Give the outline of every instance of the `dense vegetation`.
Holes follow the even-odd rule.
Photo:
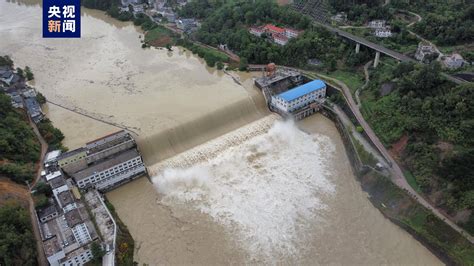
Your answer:
[[[371,20],[380,19],[388,20],[392,18],[392,14],[387,6],[382,6],[385,0],[329,0],[329,4],[335,11],[340,12],[346,12],[348,20],[358,25],[364,24]]]
[[[34,174],[34,164],[39,160],[40,154],[40,145],[35,134],[29,124],[26,112],[19,111],[12,107],[10,97],[2,92],[0,92],[0,175],[6,176],[15,182],[23,184],[27,181],[31,181]],[[65,138],[60,130],[54,127],[49,119],[45,119],[37,125],[40,132],[50,146],[50,149],[65,149],[60,142]],[[9,57],[0,57],[0,65],[7,65],[13,68],[13,63]],[[45,103],[45,97],[39,93],[37,97],[41,103]]]
[[[93,9],[97,9],[101,10],[106,11],[115,6],[121,5],[120,4],[120,0],[84,0],[80,3],[85,7]]]
[[[58,129],[53,126],[51,121],[46,118],[37,124],[38,129],[45,140],[48,144],[49,148],[49,150],[58,150],[56,149],[66,150],[66,148],[62,146],[62,141],[64,137],[63,133]]]
[[[474,84],[454,85],[444,80],[440,74],[440,66],[436,63],[429,65],[417,66],[407,63],[403,63],[395,66],[386,64],[376,71],[371,78],[372,82],[364,96],[363,111],[377,134],[386,145],[394,144],[404,135],[409,136],[408,144],[402,155],[402,160],[404,164],[413,174],[422,191],[431,195],[438,191],[442,191],[442,197],[436,199],[437,204],[453,212],[466,209],[470,210],[474,208],[474,145],[473,137],[474,133]],[[380,86],[387,82],[392,82],[396,89],[389,94],[382,97],[379,90]],[[470,215],[469,231],[474,232],[474,215]]]
[[[11,106],[10,97],[1,92],[0,93],[0,174],[8,177],[16,182],[24,184],[25,181],[29,181],[31,180],[34,168],[33,163],[39,159],[40,146],[32,130],[26,121],[27,121],[25,114],[17,111]]]
[[[274,62],[278,64],[292,66],[305,66],[309,58],[316,58],[322,62],[326,68],[334,70],[338,61],[350,56],[347,44],[343,43],[334,35],[324,29],[312,26],[309,18],[294,11],[288,6],[283,7],[279,6],[273,1],[268,0],[258,1],[254,3],[250,1],[213,2],[204,0],[196,0],[185,6],[182,10],[180,15],[201,18],[203,22],[195,37],[201,42],[215,47],[220,44],[226,44],[232,50],[238,53],[244,62],[259,64]],[[300,29],[306,31],[299,38],[293,39],[285,46],[280,46],[268,41],[265,37],[261,38],[251,35],[248,31],[248,27],[252,25],[261,25],[267,23],[272,23],[276,25]],[[353,59],[358,60],[359,55],[352,55]]]
[[[35,240],[32,231],[30,218],[27,210],[19,206],[11,204],[0,207],[0,265],[36,265],[36,253]]]
[[[414,30],[428,39],[433,40],[442,45],[450,45],[468,43],[474,41],[474,5],[472,5],[472,1],[452,0],[392,0],[391,5],[397,8],[409,10],[420,14],[424,19],[420,22],[415,24]]]
[[[213,67],[217,64],[220,63],[219,65],[223,63],[224,62],[228,62],[229,60],[228,56],[219,51],[209,48],[198,45],[186,40],[182,39],[178,40],[177,45],[187,48],[195,54],[204,59],[209,67]]]

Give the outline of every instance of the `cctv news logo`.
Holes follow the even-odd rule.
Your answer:
[[[80,0],[43,0],[43,38],[80,38],[81,31],[80,18]]]

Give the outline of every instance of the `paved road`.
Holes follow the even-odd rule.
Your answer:
[[[36,135],[38,140],[39,140],[41,147],[40,159],[39,159],[37,167],[36,175],[34,180],[30,187],[33,188],[40,179],[41,177],[41,172],[43,169],[43,161],[48,149],[48,145],[40,133],[35,123],[30,119],[29,120],[30,126],[32,127],[34,132]]]
[[[380,163],[386,167],[388,167],[388,166],[385,160],[380,154],[367,140],[363,135],[358,132],[357,131],[355,126],[350,119],[346,114],[339,106],[335,105],[332,108],[334,111],[339,117],[342,122],[346,128],[349,128],[352,133],[353,137],[359,141],[359,143],[363,145],[365,150],[372,154]]]
[[[31,192],[31,188],[33,188],[41,178],[41,172],[43,169],[43,165],[44,157],[48,149],[48,145],[44,139],[41,135],[35,123],[29,117],[29,123],[37,137],[41,145],[41,149],[40,158],[38,162],[36,174],[35,178],[32,183],[30,187],[29,200],[29,206],[30,216],[32,220],[33,229],[36,241],[38,256],[38,261],[39,265],[49,265],[46,258],[43,248],[42,239],[40,232],[37,216]]]
[[[398,164],[389,153],[360,112],[352,96],[349,88],[347,85],[340,81],[321,74],[315,74],[322,78],[331,81],[338,85],[334,86],[331,82],[329,84],[341,90],[351,110],[354,114],[359,123],[363,128],[369,138],[374,144],[380,153],[391,166],[390,169],[392,182],[407,192],[419,203],[428,209],[439,218],[444,221],[455,230],[467,238],[467,240],[474,244],[474,238],[467,232],[449,219],[447,215],[434,207],[409,185],[405,178],[402,170]]]

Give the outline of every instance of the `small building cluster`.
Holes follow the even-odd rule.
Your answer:
[[[12,68],[8,66],[0,66],[0,90],[2,91],[11,98],[11,103],[14,108],[26,109],[27,113],[34,122],[38,123],[44,118],[44,114],[40,105],[37,100],[37,94],[36,90],[28,86],[25,82],[23,77],[18,74],[14,72]]]
[[[331,20],[337,23],[345,23],[347,20],[347,14],[344,12],[340,12],[335,15],[331,17]]]
[[[368,23],[368,27],[374,30],[374,34],[376,37],[383,38],[387,38],[392,36],[392,34],[390,26],[388,26],[385,20],[373,20]]]
[[[249,28],[249,32],[254,35],[258,37],[262,37],[264,34],[271,40],[275,43],[283,46],[287,44],[290,39],[298,37],[302,32],[301,31],[289,28],[282,28],[275,26],[271,24],[267,24],[263,26],[253,26]]]
[[[51,187],[52,195],[47,206],[38,210],[38,219],[40,226],[45,253],[50,265],[83,265],[92,259],[91,246],[93,242],[100,243],[109,258],[105,261],[114,261],[114,255],[116,232],[116,224],[105,204],[99,191],[106,191],[146,173],[146,169],[140,155],[137,150],[135,141],[129,133],[123,130],[108,135],[87,143],[84,147],[64,153],[58,150],[50,152],[45,156],[42,177],[47,184]]]
[[[177,28],[181,30],[185,33],[191,33],[197,31],[200,25],[198,21],[196,19],[190,18],[180,18],[175,21],[176,25]]]
[[[53,163],[60,153],[59,151],[55,151],[47,155],[48,164],[43,173],[43,178],[50,187],[52,191],[52,196],[49,200],[49,205],[38,210],[37,214],[44,252],[50,265],[59,265],[63,266],[76,265],[83,265],[93,259],[91,248],[91,244],[95,241],[100,242],[99,236],[89,215],[85,204],[81,199],[81,195],[71,181],[65,178],[62,171]]]
[[[163,18],[166,18],[167,21],[171,23],[175,23],[177,18],[177,16],[173,9],[167,5],[167,1],[165,0],[156,0],[153,5],[153,9],[152,12],[158,14]]]
[[[415,54],[415,58],[420,61],[423,62],[424,62],[430,57],[437,57],[437,53],[434,47],[430,44],[422,42],[421,41],[418,45],[417,50]]]
[[[122,5],[120,8],[121,12],[129,11],[129,6],[132,6],[134,15],[141,13],[148,14],[156,23],[163,22],[163,19],[170,23],[177,23],[178,16],[168,0],[142,1],[144,0],[121,0]],[[187,4],[190,0],[178,0],[174,3],[177,8],[182,7]]]

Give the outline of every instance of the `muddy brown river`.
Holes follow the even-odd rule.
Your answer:
[[[115,124],[133,131],[152,175],[151,179],[141,178],[106,194],[136,241],[135,261],[152,265],[182,265],[187,264],[210,265],[235,264],[435,265],[442,263],[415,239],[385,218],[370,203],[353,176],[342,142],[332,122],[319,114],[298,123],[283,122],[266,111],[262,97],[253,86],[250,74],[232,73],[243,85],[236,83],[228,74],[206,67],[201,60],[183,49],[175,47],[172,51],[141,48],[142,32],[130,23],[119,22],[98,11],[82,9],[82,39],[41,39],[41,8],[37,1],[30,0],[17,2],[0,0],[0,53],[10,55],[18,67],[30,66],[35,75],[34,86],[51,101],[78,112],[78,114],[49,103],[46,108],[47,116],[66,134],[65,145],[73,149],[90,140],[119,129],[98,120]]]

